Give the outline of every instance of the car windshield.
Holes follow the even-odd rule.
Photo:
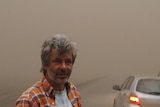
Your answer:
[[[160,80],[154,79],[142,79],[138,82],[136,90],[139,92],[150,94],[156,95],[160,95]]]

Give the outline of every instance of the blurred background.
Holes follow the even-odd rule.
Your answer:
[[[37,81],[40,80],[42,74],[39,72],[41,65],[40,54],[42,42],[53,34],[65,34],[78,44],[78,54],[70,80],[78,86],[95,80],[100,78],[111,77],[110,83],[118,82],[123,80],[123,78],[131,74],[153,75],[156,76],[160,70],[160,48],[159,50],[160,42],[160,0],[81,0],[77,1],[73,0],[31,0],[0,0],[0,75],[0,107],[10,107],[14,106],[15,101],[22,92]]]

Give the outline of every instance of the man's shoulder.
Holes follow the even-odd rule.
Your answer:
[[[28,98],[26,97],[30,98],[35,96],[36,95],[43,93],[43,87],[41,82],[39,81],[37,82],[33,85],[24,91],[20,97],[20,98],[22,97],[25,98],[23,97]]]
[[[18,99],[17,98],[16,104],[17,106],[15,107],[21,107],[21,105],[26,105],[28,107],[29,105],[32,106],[32,103],[33,105],[35,101],[36,103],[39,99],[41,95],[42,96],[44,93],[43,89],[43,85],[42,85],[41,81],[39,81],[24,91]]]

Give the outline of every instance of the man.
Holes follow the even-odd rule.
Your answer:
[[[45,41],[42,46],[41,54],[41,58],[42,66],[41,71],[43,75],[42,79],[24,92],[19,98],[16,103],[16,107],[81,107],[80,96],[80,95],[73,83],[69,82],[68,80],[72,72],[72,68],[76,58],[77,54],[76,44],[70,40],[64,35],[55,34],[57,35],[51,37],[50,39]]]

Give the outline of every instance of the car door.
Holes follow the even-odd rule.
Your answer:
[[[134,80],[134,77],[132,76],[130,76],[122,92],[122,96],[123,102],[122,100],[123,107],[129,107],[130,104],[129,99],[130,94],[132,93],[130,88]]]
[[[126,85],[129,79],[128,77],[122,84],[120,88],[120,92],[118,94],[116,98],[116,107],[123,107],[123,103],[122,102],[124,101],[123,96],[125,88]]]
[[[129,91],[131,85],[134,78],[135,77],[131,76],[129,77],[125,80],[121,86],[121,90],[119,94],[118,103],[117,101],[118,107],[127,107],[128,103],[128,97],[130,93],[130,89]]]

